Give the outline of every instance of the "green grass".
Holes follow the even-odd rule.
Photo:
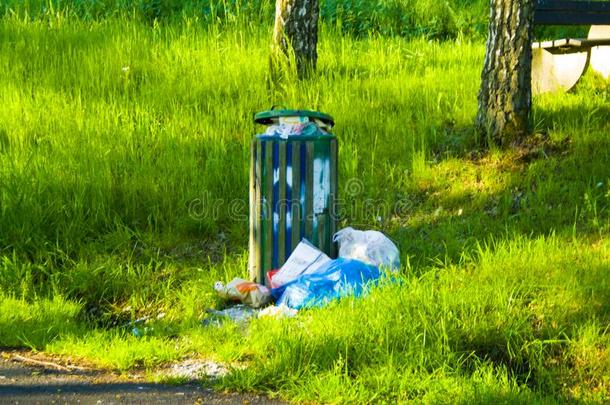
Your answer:
[[[359,36],[378,34],[407,37],[454,38],[460,35],[482,35],[486,32],[487,2],[482,0],[459,0],[445,1],[423,0],[320,0],[320,12],[321,20],[345,34]],[[236,22],[253,26],[272,25],[275,9],[275,1],[269,0],[77,0],[4,0],[0,5],[0,14],[18,15],[22,18],[54,18],[57,14],[84,19],[88,21],[120,16],[127,16],[132,19],[152,25],[169,23],[193,18],[204,24],[232,24]]]
[[[72,356],[101,366],[124,370],[136,367],[150,368],[185,357],[213,358],[236,366],[217,387],[263,392],[294,400],[340,403],[369,402],[504,402],[607,401],[610,396],[609,369],[610,172],[610,92],[605,81],[589,73],[573,93],[536,97],[534,115],[537,142],[527,151],[480,150],[472,127],[485,42],[476,36],[460,35],[446,42],[401,35],[350,36],[334,23],[322,25],[319,71],[311,80],[270,85],[267,70],[271,26],[237,20],[206,24],[184,16],[158,25],[127,15],[86,18],[60,12],[27,19],[18,14],[0,18],[0,301],[0,346],[20,346]],[[319,109],[335,116],[340,144],[340,171],[343,225],[384,230],[398,242],[404,265],[399,282],[378,287],[365,299],[344,301],[282,321],[258,320],[245,329],[235,325],[201,326],[207,308],[217,306],[211,282],[245,275],[247,258],[247,196],[249,141],[257,131],[251,115],[274,104]],[[150,315],[143,338],[132,335],[130,321]]]

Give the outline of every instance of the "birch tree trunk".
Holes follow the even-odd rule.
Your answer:
[[[273,65],[295,63],[298,76],[303,78],[316,69],[317,55],[319,4],[318,0],[276,0],[276,12],[273,39]]]
[[[478,132],[505,148],[519,144],[529,135],[530,127],[531,97],[531,66],[532,52],[531,47],[534,5],[532,0],[491,0],[491,6],[487,48],[478,100],[478,110],[476,125]]]

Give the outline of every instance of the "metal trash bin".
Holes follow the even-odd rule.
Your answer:
[[[267,132],[255,136],[251,148],[250,189],[249,270],[251,279],[266,285],[266,272],[280,268],[300,241],[305,238],[331,257],[337,256],[332,238],[336,230],[335,204],[337,196],[337,137],[329,132],[334,124],[333,117],[319,112],[302,110],[272,110],[255,114],[254,122],[267,126]]]

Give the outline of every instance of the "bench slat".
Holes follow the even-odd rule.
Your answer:
[[[553,40],[537,42],[533,43],[533,47],[536,48],[552,48],[566,46],[568,43],[569,39],[559,39],[557,40]]]
[[[610,45],[610,38],[602,38],[598,39],[582,39],[578,40],[583,47],[584,47],[605,46]]]
[[[533,48],[553,49],[562,48],[574,48],[574,51],[585,49],[597,46],[605,46],[610,45],[610,38],[593,39],[571,38],[561,39],[549,41],[535,42],[531,44]]]
[[[583,1],[561,0],[538,0],[535,5],[534,18],[534,24],[543,25],[603,25],[610,24],[610,1]]]
[[[567,10],[558,11],[536,10],[534,13],[534,24],[541,25],[610,25],[610,10],[607,14],[603,13],[595,13],[583,11],[572,11],[568,12]]]
[[[595,13],[602,12],[610,12],[610,1],[601,2],[585,1],[548,0],[538,0],[535,6],[535,10],[562,11],[583,11]]]

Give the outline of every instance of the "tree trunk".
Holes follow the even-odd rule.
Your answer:
[[[276,12],[273,39],[273,63],[276,68],[278,64],[291,66],[295,62],[298,76],[302,79],[315,69],[317,60],[318,21],[319,13],[319,0],[276,0]]]
[[[487,47],[478,102],[478,112],[476,122],[477,131],[503,147],[513,146],[521,143],[530,132],[531,93],[531,65],[532,53],[531,46],[534,8],[532,0],[491,0],[491,7]]]

